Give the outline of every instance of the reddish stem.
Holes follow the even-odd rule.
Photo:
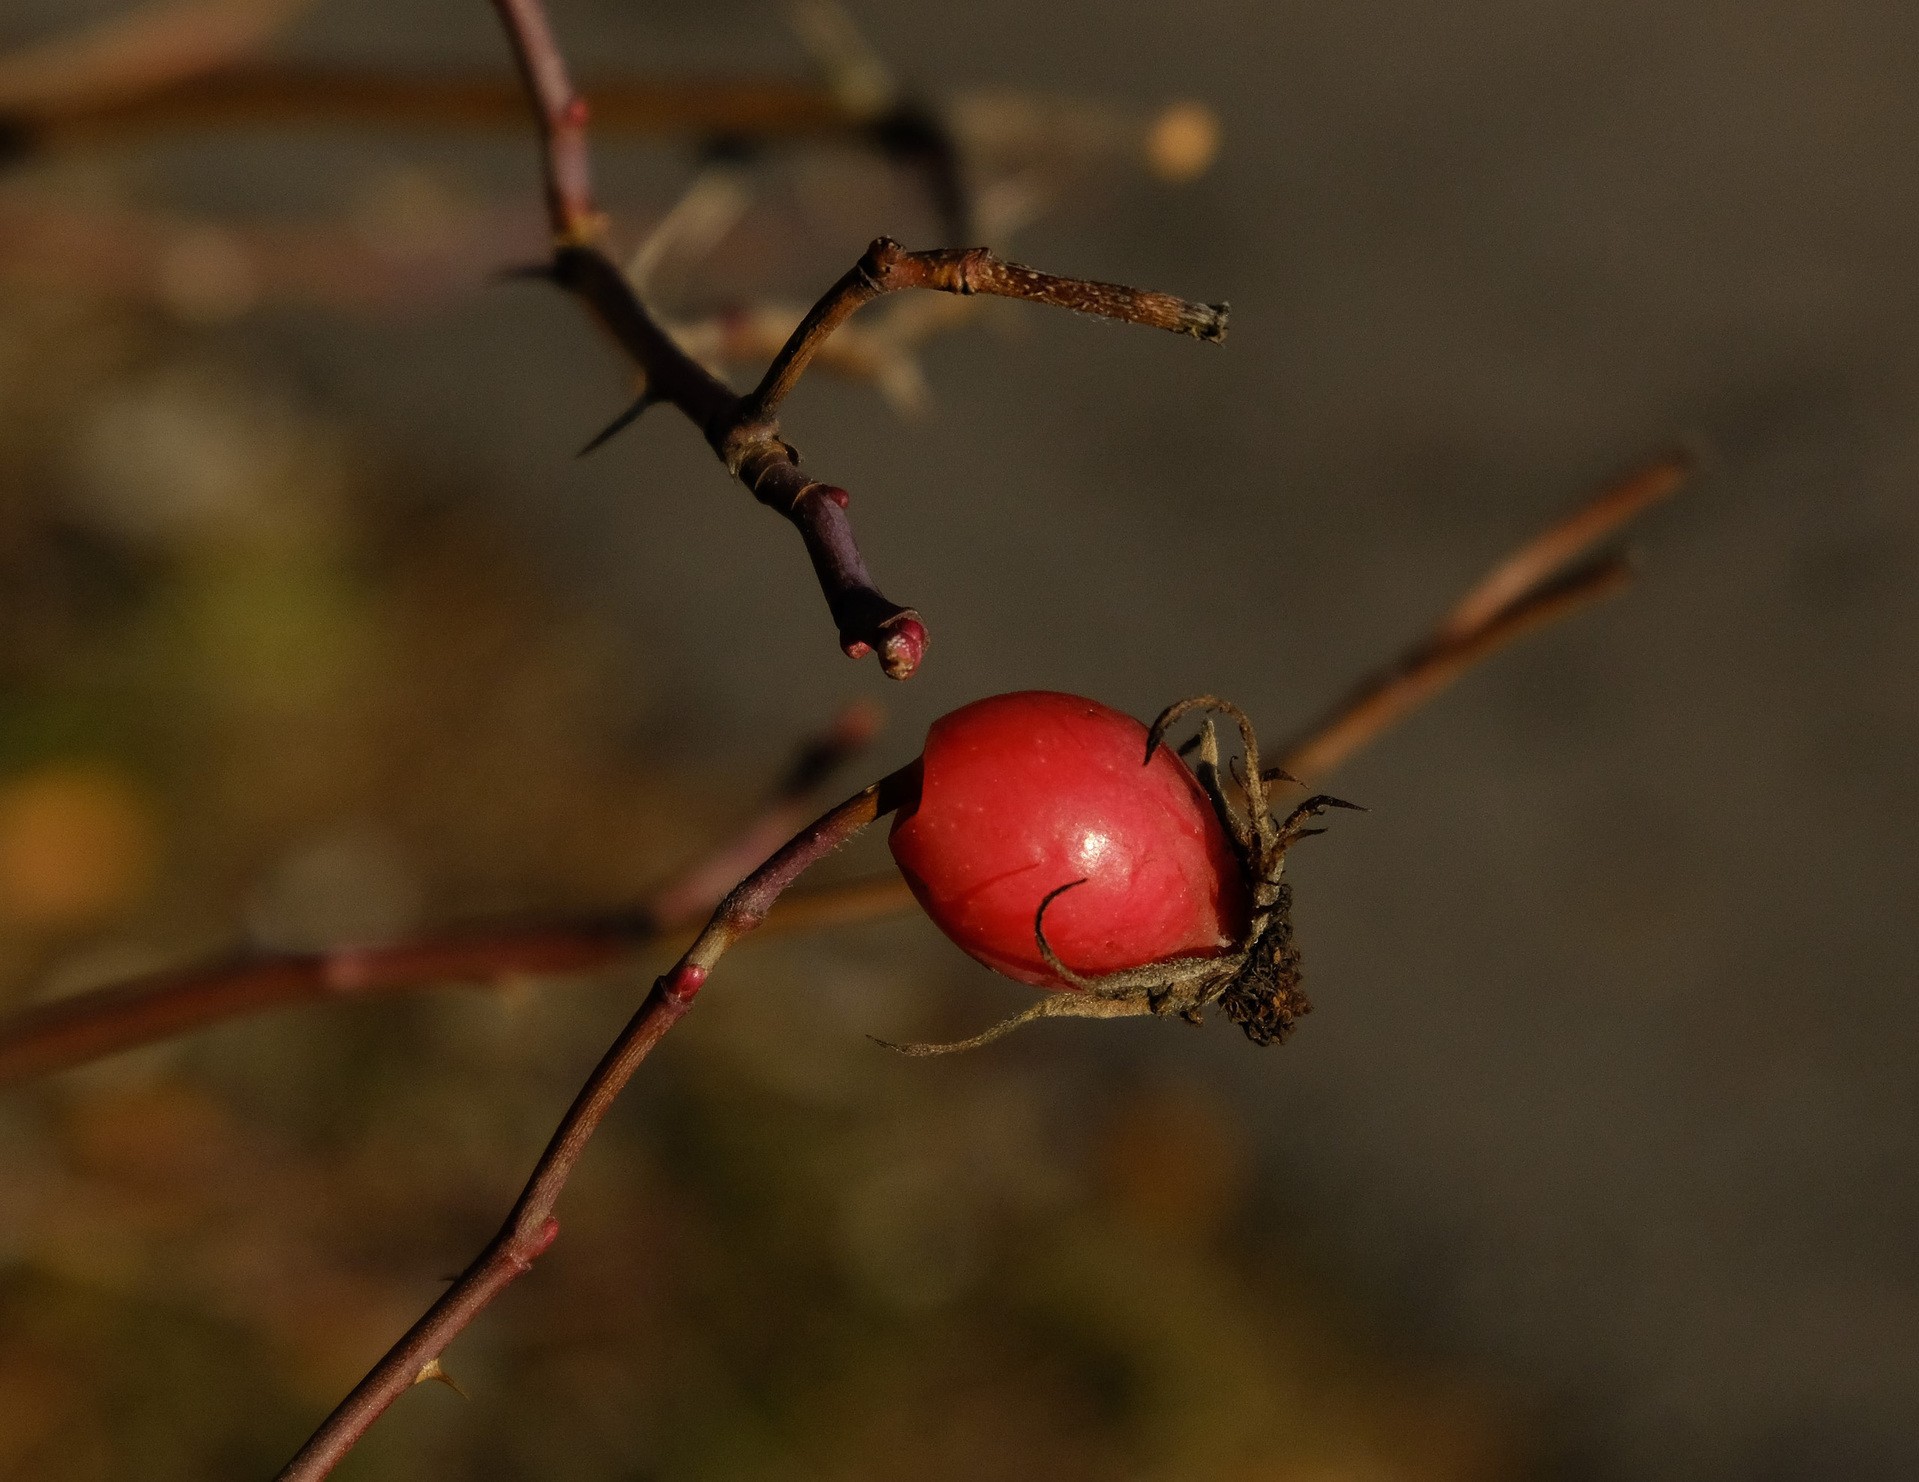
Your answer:
[[[540,0],[494,0],[495,7],[514,42],[513,52],[526,89],[535,106],[544,145],[549,211],[558,241],[585,243],[597,241],[604,225],[593,205],[590,163],[587,146],[588,105],[575,91]]]
[[[771,798],[741,834],[708,854],[642,904],[626,911],[571,919],[490,925],[409,942],[242,959],[167,972],[33,1006],[0,1024],[0,1085],[68,1067],[213,1023],[289,1005],[417,988],[430,983],[494,981],[515,975],[582,973],[600,968],[701,919],[736,881],[767,858],[808,815],[814,794],[827,775],[865,748],[877,727],[875,710],[859,704],[847,708],[823,734],[807,744]]]
[[[468,1268],[348,1395],[279,1474],[281,1482],[308,1482],[327,1476],[379,1416],[416,1381],[501,1290],[526,1271],[557,1235],[556,1203],[588,1143],[643,1059],[690,1007],[717,961],[734,942],[760,925],[774,901],[807,868],[907,799],[913,770],[908,767],[861,791],[802,830],[725,898],[695,942],[660,979],[594,1069],[556,1129],[499,1232]]]
[[[1677,492],[1693,472],[1693,459],[1674,452],[1651,461],[1605,489],[1515,549],[1466,594],[1428,636],[1393,665],[1367,681],[1276,759],[1279,767],[1304,781],[1319,777],[1516,638],[1622,589],[1632,574],[1622,559],[1607,558],[1572,568],[1572,563],[1653,505]]]
[[[195,969],[119,985],[29,1010],[0,1025],[0,1083],[56,1070],[230,1017],[330,996],[410,989],[445,980],[498,978],[512,972],[584,972],[657,939],[658,933],[695,915],[789,827],[798,796],[790,787],[749,834],[697,868],[694,875],[636,912],[594,920],[538,923],[413,943]],[[1515,549],[1469,592],[1435,631],[1351,694],[1288,748],[1266,760],[1305,781],[1317,781],[1517,638],[1618,591],[1631,576],[1623,561],[1607,559],[1558,575],[1552,563],[1569,561],[1648,507],[1647,489],[1674,492],[1679,460],[1657,459]],[[774,925],[800,930],[882,916],[911,907],[911,896],[892,874],[788,897],[775,914]],[[1493,608],[1485,594],[1512,590],[1511,573],[1525,569],[1542,583]],[[1473,626],[1461,627],[1461,613],[1473,613]]]

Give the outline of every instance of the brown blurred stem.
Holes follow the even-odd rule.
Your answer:
[[[281,1482],[308,1482],[326,1476],[388,1406],[433,1366],[449,1344],[507,1284],[526,1271],[558,1234],[554,1205],[587,1143],[639,1063],[686,1011],[726,948],[765,921],[774,901],[805,869],[873,821],[905,803],[917,785],[916,769],[908,766],[854,796],[804,830],[726,897],[694,944],[660,980],[593,1072],[556,1131],[508,1219],[488,1247],[338,1407],[281,1474]],[[1606,559],[1565,573],[1565,567],[1651,504],[1675,492],[1687,474],[1688,462],[1674,456],[1649,465],[1524,544],[1469,592],[1431,637],[1378,679],[1363,687],[1282,757],[1281,765],[1302,779],[1319,776],[1513,638],[1617,589],[1629,574],[1621,562]]]
[[[1520,546],[1469,590],[1427,638],[1407,651],[1397,662],[1366,681],[1279,755],[1275,764],[1304,782],[1316,781],[1470,670],[1527,632],[1553,622],[1621,589],[1632,577],[1626,561],[1614,555],[1575,565],[1584,555],[1653,505],[1676,493],[1693,471],[1691,455],[1676,451],[1644,464]]]
[[[0,1085],[45,1074],[223,1021],[296,1004],[364,997],[447,982],[489,982],[515,977],[590,973],[690,927],[742,876],[769,856],[808,815],[818,786],[839,766],[865,749],[878,724],[872,707],[855,704],[804,748],[772,797],[744,830],[635,908],[596,916],[490,925],[402,943],[250,957],[163,973],[34,1006],[0,1024]]]
[[[233,65],[255,52],[309,4],[311,0],[154,0],[0,54],[0,128],[32,120],[113,108]]]
[[[779,397],[739,397],[677,345],[655,320],[603,247],[605,223],[594,207],[586,150],[587,104],[573,89],[539,0],[495,0],[541,125],[555,255],[543,274],[578,296],[641,370],[646,387],[639,405],[672,403],[700,429],[717,455],[760,501],[784,516],[799,529],[837,627],[842,649],[855,658],[874,651],[888,676],[903,679],[915,672],[925,651],[926,631],[917,613],[890,601],[873,584],[852,536],[846,490],[810,479],[769,411]],[[990,292],[1193,332],[1164,296],[1051,277],[993,259],[983,252],[910,254],[882,239],[805,321],[775,366],[791,366],[771,379],[782,396],[821,340],[862,302],[846,285],[872,261],[901,278],[896,287],[921,286],[957,293]],[[1187,306],[1203,322],[1223,334],[1223,318],[1197,306]]]
[[[611,916],[476,930],[417,942],[202,966],[86,993],[25,1011],[0,1025],[0,1084],[62,1069],[226,1019],[303,1002],[412,990],[453,981],[491,981],[518,974],[556,975],[591,972],[657,943],[691,919],[794,824],[804,796],[792,779],[752,828],[643,907]],[[1268,760],[1303,781],[1316,782],[1524,633],[1554,622],[1620,589],[1631,577],[1623,561],[1611,557],[1562,570],[1681,485],[1692,464],[1677,453],[1650,462],[1524,543],[1476,584],[1434,631]],[[884,917],[910,908],[911,896],[897,875],[890,874],[788,895],[773,909],[768,929],[804,931]],[[844,755],[864,737],[863,722],[853,712],[814,747],[823,755]],[[1530,575],[1531,586],[1517,586],[1514,573]]]
[[[174,129],[207,129],[298,124],[402,125],[431,129],[523,127],[526,103],[524,88],[506,77],[401,75],[263,65],[220,72],[131,97],[49,103],[7,115],[8,121],[32,147],[55,147]],[[855,131],[864,122],[845,114],[827,88],[794,79],[767,77],[607,81],[584,88],[596,127],[624,133],[714,135],[732,138],[771,138]]]
[[[327,1476],[385,1409],[424,1375],[456,1336],[512,1281],[528,1270],[558,1235],[555,1205],[584,1149],[640,1063],[690,1006],[716,963],[731,945],[763,922],[772,904],[803,871],[908,798],[915,773],[909,767],[865,789],[810,824],[729,893],[679,961],[659,979],[583,1085],[537,1163],[511,1213],[487,1247],[341,1403],[279,1474],[281,1482],[307,1482]]]

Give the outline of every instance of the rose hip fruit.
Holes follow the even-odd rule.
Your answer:
[[[1218,954],[1245,930],[1247,904],[1233,847],[1201,786],[1173,752],[1161,747],[1144,766],[1148,730],[1141,722],[1097,702],[1061,693],[1030,691],[997,696],[968,705],[933,723],[922,755],[919,805],[896,816],[889,839],[893,854],[921,906],[955,943],[984,964],[1032,986],[1059,989],[1070,985],[1041,958],[1033,925],[1044,896],[1070,881],[1085,880],[1048,909],[1044,931],[1058,957],[1080,973],[1096,976],[1181,955]]]
[[[917,797],[895,816],[891,850],[916,898],[940,928],[976,960],[1030,985],[1062,991],[965,1045],[904,1047],[919,1053],[972,1046],[1036,1017],[1175,1014],[1198,1023],[1202,1007],[1217,1002],[1259,1043],[1277,1042],[1306,1009],[1289,919],[1290,890],[1279,878],[1283,855],[1309,818],[1339,800],[1315,796],[1278,823],[1269,812],[1253,729],[1238,709],[1205,695],[1168,708],[1151,728],[1092,699],[1030,690],[974,702],[934,722],[916,769]],[[1247,763],[1237,802],[1223,790],[1213,721],[1206,718],[1195,741],[1195,771],[1159,742],[1168,726],[1195,708],[1224,712],[1237,723]]]

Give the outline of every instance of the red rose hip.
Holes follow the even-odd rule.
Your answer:
[[[1284,774],[1262,772],[1252,723],[1237,707],[1208,695],[1169,706],[1150,727],[1094,701],[1057,692],[1027,691],[980,700],[934,722],[920,760],[897,775],[907,794],[891,830],[890,848],[916,898],[944,933],[980,962],[1033,986],[1061,990],[972,1039],[949,1045],[894,1046],[914,1055],[970,1048],[1041,1017],[1175,1016],[1196,1024],[1216,1004],[1258,1044],[1279,1043],[1310,1006],[1299,988],[1300,968],[1290,922],[1290,888],[1281,878],[1286,852],[1325,807],[1352,806],[1322,795],[1305,799],[1281,820],[1272,815],[1266,787]],[[1194,770],[1161,741],[1168,728],[1195,710],[1224,714],[1235,724],[1245,764],[1230,792],[1222,775],[1216,723],[1208,715],[1192,742]]]
[[[919,804],[897,816],[889,836],[892,852],[920,904],[948,936],[980,962],[1028,984],[1055,989],[1071,987],[1041,956],[1034,926],[1043,900],[1061,887],[1084,880],[1047,906],[1043,930],[1054,953],[1077,974],[1102,975],[1178,956],[1214,955],[1230,947],[1245,931],[1247,901],[1235,852],[1205,792],[1171,748],[1158,747],[1147,760],[1148,729],[1137,720],[1092,700],[1055,692],[1029,691],[996,696],[962,707],[933,724],[922,755]]]

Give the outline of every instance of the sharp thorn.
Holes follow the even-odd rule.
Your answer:
[[[439,1359],[435,1357],[427,1361],[419,1370],[412,1381],[413,1386],[428,1382],[439,1382],[455,1392],[463,1399],[471,1398],[461,1385],[443,1368]]]
[[[594,452],[632,424],[652,405],[661,399],[649,392],[644,392],[610,424],[579,450],[575,457],[583,458]]]
[[[1275,767],[1262,770],[1262,779],[1267,782],[1282,781],[1298,786],[1303,786],[1302,781],[1282,768]]]

